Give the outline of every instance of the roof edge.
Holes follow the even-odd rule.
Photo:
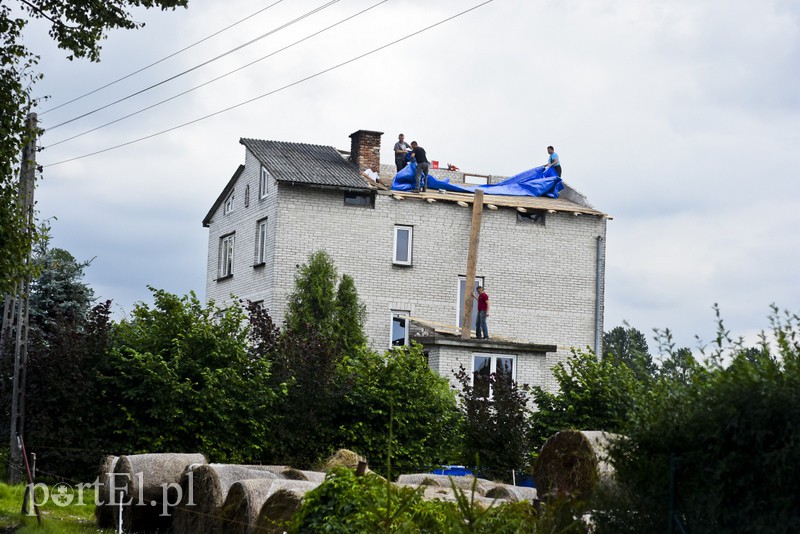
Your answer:
[[[241,175],[245,167],[245,164],[240,164],[214,203],[204,219],[202,220],[203,227],[209,227],[214,213],[222,203],[232,188],[236,181]]]

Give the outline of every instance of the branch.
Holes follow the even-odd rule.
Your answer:
[[[54,19],[39,7],[27,0],[19,0],[24,4],[28,6],[31,10],[36,12],[42,17],[48,20],[54,24],[58,25],[70,30],[76,30],[81,28],[78,26],[73,27],[66,24],[60,20]]]

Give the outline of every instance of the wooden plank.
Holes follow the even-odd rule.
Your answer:
[[[467,269],[466,273],[465,290],[465,299],[463,308],[461,338],[466,339],[470,339],[470,327],[473,304],[473,290],[476,273],[476,267],[478,256],[478,249],[484,197],[484,192],[478,188],[475,192],[472,215],[470,237],[468,247]]]

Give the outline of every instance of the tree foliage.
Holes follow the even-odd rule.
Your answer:
[[[625,326],[619,326],[603,334],[603,358],[611,357],[614,363],[624,363],[631,370],[639,381],[647,381],[656,375],[657,367],[649,351],[648,345],[644,334],[626,323]]]
[[[200,451],[219,462],[257,462],[262,460],[271,440],[270,415],[275,396],[269,385],[269,362],[247,350],[249,330],[243,310],[235,305],[222,310],[213,304],[202,305],[195,295],[180,297],[161,290],[151,289],[155,300],[152,307],[142,303],[136,305],[129,320],[121,322],[116,329],[115,345],[108,364],[100,379],[120,446],[129,453],[144,451]]]
[[[607,512],[597,517],[603,532],[641,532],[663,530],[669,512],[670,464],[674,465],[674,515],[687,532],[797,532],[800,526],[797,504],[800,500],[800,489],[796,482],[800,474],[800,339],[800,317],[792,314],[781,316],[775,308],[772,317],[772,343],[763,335],[760,347],[745,348],[737,342],[730,342],[721,323],[716,347],[707,361],[685,376],[663,375],[653,389],[651,401],[633,413],[632,422],[626,429],[627,439],[620,441],[613,450],[613,459],[622,491]]]
[[[633,372],[623,362],[616,362],[612,354],[600,360],[592,351],[582,352],[574,351],[567,361],[559,363],[552,369],[558,385],[558,392],[550,392],[538,386],[532,388],[537,410],[531,417],[534,450],[538,450],[548,437],[564,429],[618,431],[624,427],[632,411],[642,399],[644,391],[642,382],[638,381]]]
[[[475,373],[470,376],[462,365],[455,376],[461,385],[460,403],[464,421],[462,461],[467,465],[477,465],[482,475],[494,479],[510,480],[512,471],[526,467],[529,449],[528,387],[518,385],[509,375],[500,373],[491,373],[487,378]],[[485,392],[492,392],[489,397]],[[477,384],[479,380],[484,382]]]

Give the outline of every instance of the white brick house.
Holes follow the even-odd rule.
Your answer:
[[[389,348],[394,337],[401,341],[410,337],[424,344],[432,368],[452,380],[451,371],[463,364],[468,371],[481,364],[510,365],[518,382],[554,387],[550,368],[568,355],[571,347],[596,347],[602,336],[606,215],[594,209],[583,196],[568,187],[557,198],[485,196],[484,203],[497,209],[483,209],[477,273],[490,297],[489,340],[463,340],[425,322],[458,325],[470,231],[472,195],[453,193],[404,193],[400,196],[368,184],[358,171],[379,160],[381,133],[361,130],[351,135],[351,157],[331,147],[294,143],[240,139],[245,148],[245,164],[238,167],[202,223],[209,229],[206,298],[223,304],[234,296],[262,302],[278,325],[282,323],[288,295],[292,292],[297,269],[316,250],[324,249],[332,257],[339,272],[352,275],[367,312],[365,331],[373,349]],[[465,173],[432,170],[433,175],[463,183]],[[396,316],[418,317],[424,329],[407,328],[407,321]],[[389,184],[395,166],[383,165],[380,172]],[[502,177],[482,177],[493,184]]]

